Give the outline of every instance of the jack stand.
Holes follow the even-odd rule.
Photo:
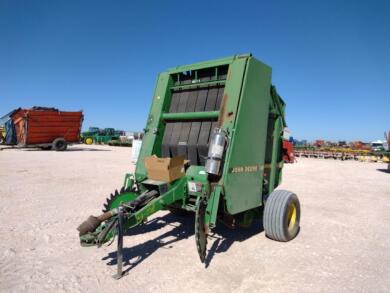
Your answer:
[[[113,275],[112,277],[117,280],[124,276],[122,269],[123,267],[123,207],[121,206],[117,209],[119,210],[118,217],[118,233],[117,252],[117,274]]]

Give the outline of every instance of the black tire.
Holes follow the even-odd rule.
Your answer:
[[[67,141],[66,143],[65,139],[61,138],[58,138],[54,140],[52,144],[53,148],[57,151],[63,151],[67,149]]]
[[[277,241],[286,242],[291,240],[296,237],[300,228],[299,224],[300,220],[300,205],[298,197],[292,192],[285,190],[274,190],[269,196],[265,204],[263,219],[263,224],[266,236]]]

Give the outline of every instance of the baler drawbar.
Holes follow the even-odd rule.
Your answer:
[[[289,241],[299,233],[300,209],[299,200],[294,193],[284,190],[274,190],[280,184],[283,165],[282,137],[285,126],[285,104],[271,84],[271,68],[248,54],[244,54],[211,61],[176,67],[160,74],[158,80],[146,126],[142,146],[134,174],[126,174],[122,189],[111,194],[104,206],[103,214],[97,217],[91,216],[78,227],[82,246],[100,246],[117,236],[118,245],[117,254],[117,272],[115,278],[122,278],[122,252],[124,231],[142,223],[151,215],[160,210],[167,209],[174,213],[181,210],[195,213],[195,239],[201,262],[205,261],[207,249],[207,238],[209,231],[215,227],[218,219],[231,227],[249,226],[253,219],[262,217],[265,233],[269,238],[279,241]],[[149,176],[144,159],[153,155],[162,158],[174,158],[181,157],[187,161],[183,166],[184,175],[172,181],[156,180]]]

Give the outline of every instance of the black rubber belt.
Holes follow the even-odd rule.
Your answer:
[[[188,146],[188,154],[187,158],[190,160],[190,164],[193,165],[197,165],[199,164],[198,155],[197,144],[201,126],[201,122],[197,121],[191,123],[191,127],[189,135]],[[205,106],[207,97],[208,90],[206,89],[202,89],[197,91],[197,97],[195,107],[195,112],[199,112],[204,111]]]
[[[212,122],[208,121],[203,121],[201,127],[200,132],[198,140],[198,154],[200,161],[200,165],[205,165],[205,157],[207,156],[208,150],[208,146],[209,138],[211,130]],[[209,89],[206,102],[205,111],[210,111],[215,110],[217,97],[218,93],[218,88],[213,87]]]
[[[162,145],[162,157],[171,157],[170,150],[170,143],[173,130],[174,124],[173,122],[168,122],[166,125],[163,138]],[[176,113],[177,111],[178,106],[180,97],[180,93],[176,92],[175,91],[172,95],[169,113]]]
[[[171,156],[174,157],[178,155],[178,144],[179,142],[182,125],[184,123],[180,122],[175,122],[173,127],[173,131],[171,137],[170,144],[169,142]],[[179,93],[180,97],[177,112],[181,113],[186,111],[186,108],[189,95],[189,91],[184,91]]]
[[[182,155],[186,158],[188,158],[188,143],[191,130],[192,122],[183,122],[181,128],[178,145],[178,155]],[[195,90],[191,90],[193,91],[189,91],[187,104],[186,107],[185,112],[194,112],[196,104],[198,92]]]

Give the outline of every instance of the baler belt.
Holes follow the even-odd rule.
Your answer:
[[[173,131],[174,123],[167,123],[166,125],[162,143],[162,156],[165,157],[171,157],[170,150],[170,142]],[[169,112],[171,113],[175,113],[179,112],[177,110],[180,98],[180,93],[175,91],[172,95],[170,107]]]
[[[163,138],[162,147],[162,157],[171,157],[181,155],[190,160],[190,165],[204,165],[208,150],[208,144],[210,135],[217,122],[205,121],[202,122],[198,121],[177,121],[173,122],[167,122]],[[224,88],[221,86],[219,87],[212,87],[208,88],[179,91],[173,92],[169,113],[198,112],[219,110]]]
[[[173,130],[170,141],[170,152],[172,157],[174,157],[178,155],[178,145],[180,137],[181,130],[183,122],[175,122],[174,125]],[[186,112],[186,107],[189,96],[189,91],[184,91],[180,93],[178,106],[176,112],[183,113],[181,112]]]
[[[199,164],[198,155],[198,149],[197,147],[199,134],[201,126],[202,123],[198,121],[195,121],[191,123],[191,128],[189,136],[188,145],[188,154],[187,158],[191,161],[190,162],[191,165],[195,165]],[[206,103],[207,97],[208,89],[202,89],[198,91],[197,98],[195,106],[195,112],[204,111]]]
[[[208,149],[208,144],[210,133],[212,129],[211,128],[212,122],[207,121],[203,122],[202,121],[198,142],[198,155],[200,163],[201,166],[205,165],[205,158],[207,157]],[[218,88],[210,88],[208,94],[205,108],[205,112],[206,111],[216,110],[216,103],[218,91]]]
[[[187,149],[188,147],[188,143],[191,127],[192,122],[182,122],[181,128],[178,145],[178,155],[182,155],[186,158],[188,158],[188,153]],[[188,99],[185,112],[194,112],[195,110],[195,106],[198,92],[193,90],[189,92]]]

